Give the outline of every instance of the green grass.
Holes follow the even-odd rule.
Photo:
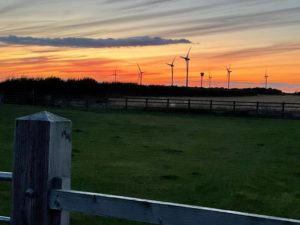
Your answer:
[[[182,203],[262,214],[300,219],[300,121],[248,118],[221,117],[201,115],[111,111],[85,112],[76,110],[52,108],[47,110],[68,118],[73,121],[72,188],[76,190],[88,191],[158,200]],[[14,124],[14,118],[46,109],[39,107],[0,105],[0,170],[11,170]],[[87,224],[91,225],[126,224],[134,223],[73,214],[71,225]],[[0,183],[0,214],[8,214],[9,210],[8,204],[9,198],[8,193],[9,185]]]

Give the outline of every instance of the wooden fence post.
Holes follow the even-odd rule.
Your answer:
[[[128,107],[128,98],[126,96],[125,101],[125,108],[127,111]]]
[[[70,189],[71,161],[71,121],[47,112],[39,113],[16,119],[16,125],[14,147],[14,164],[12,188],[13,203],[12,208],[12,225],[69,225],[69,213],[50,210],[48,206],[49,202],[48,196],[49,192],[53,187],[53,182],[58,178],[60,182],[55,184],[55,188]]]
[[[282,117],[284,117],[285,113],[285,107],[286,103],[284,101],[282,104]]]
[[[145,100],[145,109],[148,109],[148,105],[149,99],[147,97]]]
[[[192,100],[188,99],[188,110],[191,110],[191,101]]]
[[[213,100],[210,100],[210,113],[212,113],[213,109]]]
[[[259,115],[259,112],[260,102],[257,102],[256,105],[256,115]]]
[[[90,98],[86,97],[85,102],[85,106],[88,110],[89,108],[89,99]]]
[[[236,101],[233,101],[233,113],[236,113]]]

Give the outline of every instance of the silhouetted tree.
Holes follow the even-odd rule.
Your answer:
[[[74,97],[92,96],[103,97],[109,97],[116,96],[114,97],[131,96],[188,96],[192,97],[203,96],[251,96],[260,94],[273,95],[278,95],[283,93],[279,90],[274,89],[256,88],[237,89],[213,88],[181,87],[175,86],[149,85],[149,86],[130,83],[99,83],[93,79],[89,78],[63,80],[56,77],[50,77],[45,79],[41,78],[34,79],[28,78],[10,79],[0,83],[0,92],[7,94],[32,93],[35,95],[48,95],[73,98]]]

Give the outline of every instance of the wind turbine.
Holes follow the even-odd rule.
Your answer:
[[[139,76],[139,80],[141,86],[142,84],[143,79],[144,71],[143,73],[139,64],[137,64],[139,71],[139,75],[138,73]]]
[[[171,67],[171,86],[175,85],[174,84],[174,69],[175,65],[174,64],[176,57],[175,55],[174,59],[171,64],[166,63],[168,64],[167,65]]]
[[[201,88],[203,88],[203,80],[205,73],[203,72],[200,73],[201,81]]]
[[[114,82],[117,83],[117,67],[116,67],[113,75],[114,77]]]
[[[211,86],[212,78],[211,73],[209,73],[209,88],[211,88]]]
[[[188,52],[186,57],[181,56],[181,58],[185,60],[186,62],[186,87],[190,86],[189,85],[189,63],[190,59],[189,57],[191,49],[191,47]]]
[[[265,72],[265,77],[264,75],[265,79],[265,89],[269,88],[268,87],[268,81],[269,75],[267,73],[267,69]]]
[[[228,89],[230,89],[231,76],[232,70],[231,71],[231,66],[229,66],[231,65],[227,66],[227,71],[228,85]]]

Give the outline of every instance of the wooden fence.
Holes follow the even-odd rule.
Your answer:
[[[11,217],[0,216],[0,222],[9,223],[13,225],[69,225],[69,212],[76,212],[88,214],[129,220],[155,224],[168,225],[269,225],[300,225],[300,221],[291,219],[280,218],[237,212],[208,208],[163,202],[94,193],[81,192],[70,190],[71,176],[71,121],[47,112],[43,112],[16,119],[13,173],[0,172],[0,181],[12,181],[12,206]]]
[[[300,118],[300,103],[272,102],[263,102],[241,101],[207,100],[194,99],[182,98],[109,98],[107,102],[108,108],[140,109],[157,109],[173,111],[202,112],[210,113],[231,114],[253,115],[258,116],[267,116],[295,118]]]
[[[40,105],[64,107],[73,107],[93,109],[107,108],[112,109],[116,108],[121,109],[132,109],[155,110],[182,111],[199,113],[204,112],[204,113],[227,114],[274,117],[289,118],[300,118],[300,103],[281,102],[241,101],[218,100],[206,99],[201,99],[184,97],[180,98],[170,97],[171,98],[161,97],[135,97],[113,98],[103,98],[87,96],[66,97],[47,95],[34,95],[31,93],[26,93],[22,94],[18,93],[16,94],[5,94],[3,97],[3,103]]]
[[[70,107],[92,109],[99,109],[103,108],[114,109],[129,109],[152,110],[183,111],[188,112],[203,113],[226,114],[252,116],[279,117],[284,118],[300,118],[300,103],[279,102],[243,101],[215,100],[208,99],[204,100],[193,98],[183,97],[185,98],[148,97],[135,97],[113,98],[101,98],[85,96],[81,96],[76,99],[68,98],[64,98],[57,96],[46,95],[42,96],[33,95],[28,93],[22,95],[18,94],[10,95],[6,94],[3,98],[4,103],[40,105],[62,107]]]

